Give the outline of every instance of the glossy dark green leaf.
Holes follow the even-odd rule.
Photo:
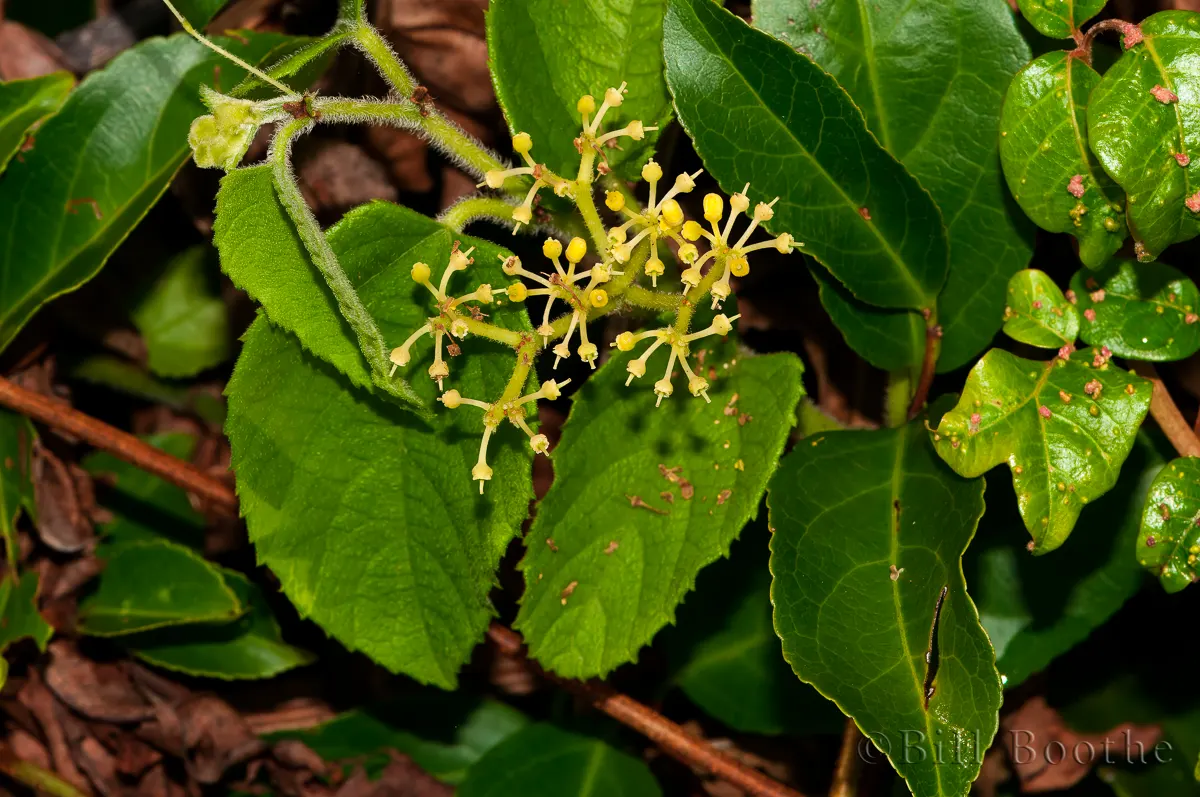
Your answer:
[[[1046,36],[1059,39],[1069,39],[1088,20],[1097,14],[1104,6],[1107,0],[1018,0],[1019,9],[1026,19],[1041,33]]]
[[[17,580],[12,569],[8,569],[0,579],[0,652],[4,651],[12,643],[23,638],[32,638],[42,651],[55,630],[39,615],[36,604],[39,580],[37,572],[26,572]]]
[[[116,636],[179,624],[233,621],[247,610],[227,585],[216,566],[206,561],[191,549],[163,540],[134,542],[109,549],[104,571],[98,578],[96,589],[80,601],[77,626],[82,634],[97,636]]]
[[[972,368],[957,406],[942,417],[933,438],[939,455],[959,474],[969,477],[980,476],[996,465],[1005,464],[1011,469],[1020,513],[1033,539],[1033,553],[1042,554],[1061,546],[1071,532],[1083,507],[1115,486],[1121,465],[1131,450],[1138,429],[1149,408],[1152,389],[1151,382],[1114,366],[1093,350],[1078,351],[1065,360],[1057,357],[1047,363],[1022,359],[1000,349],[992,349]]]
[[[133,310],[132,319],[147,347],[149,369],[158,375],[175,378],[190,377],[225,360],[230,354],[230,334],[228,312],[215,283],[216,261],[209,246],[197,246],[183,251],[168,262],[163,272]]]
[[[1191,239],[1200,233],[1200,15],[1186,10],[1155,13],[1140,24],[1142,40],[1124,53],[1092,92],[1088,108],[1088,130],[1091,146],[1107,173],[1128,193],[1127,218],[1132,235],[1148,260],[1158,256],[1168,245]]]
[[[916,181],[872,136],[853,102],[830,75],[780,41],[750,27],[709,0],[670,0],[664,28],[667,78],[681,123],[691,136],[704,163],[728,194],[740,190],[748,181],[756,193],[780,197],[770,229],[791,234],[860,300],[882,307],[917,309],[933,307],[947,275],[947,237],[939,209]]]
[[[471,767],[456,793],[460,797],[591,797],[598,794],[607,797],[658,797],[663,793],[646,764],[640,760],[615,749],[600,740],[564,731],[545,723],[536,723],[514,734],[489,751]]]
[[[351,649],[361,650],[388,668],[449,689],[494,613],[488,599],[499,558],[525,518],[531,494],[529,446],[512,426],[502,426],[489,448],[494,475],[482,497],[471,477],[482,432],[480,414],[471,407],[437,412],[432,423],[352,387],[330,367],[303,352],[298,340],[260,317],[245,336],[243,351],[228,388],[229,414],[227,423],[242,510],[260,561],[270,567],[297,609]],[[512,368],[513,354],[471,339],[449,383],[469,396],[498,396]],[[388,263],[393,254],[386,226],[377,226],[359,242],[359,260],[348,257],[342,262],[352,274],[356,264]],[[406,319],[414,329],[426,314],[412,281],[393,276],[386,282],[407,299],[392,306],[392,324]],[[477,263],[472,278],[499,272],[499,261]],[[409,368],[426,368],[433,355],[426,349]],[[431,394],[436,386],[427,379],[418,385]]]
[[[1001,119],[1000,155],[1008,185],[1020,208],[1039,226],[1051,232],[1067,232],[1078,238],[1080,259],[1091,268],[1100,267],[1120,248],[1127,234],[1124,210],[1125,194],[1102,169],[1089,147],[1087,119],[1089,96],[1100,81],[1100,75],[1081,59],[1058,50],[1038,57],[1014,78],[1008,90]]]
[[[820,264],[811,264],[810,269],[819,286],[819,296],[822,305],[850,347],[873,366],[888,371],[918,367],[923,360],[926,332],[926,324],[920,313],[910,310],[897,310],[875,307],[859,301]]]
[[[838,704],[890,760],[916,797],[966,795],[997,727],[1002,688],[991,647],[966,588],[960,562],[984,509],[982,479],[962,479],[936,458],[921,417],[903,427],[874,431],[837,431],[806,438],[785,459],[770,488],[772,600],[775,607],[775,628],[783,642],[784,655],[798,676]],[[935,756],[936,744],[955,754]]]
[[[997,333],[1006,279],[1028,263],[1032,250],[1032,228],[1013,212],[999,172],[996,138],[1003,96],[1011,77],[1031,56],[1008,11],[1003,4],[976,0],[888,0],[868,3],[814,2],[807,0],[754,0],[754,23],[812,58],[841,84],[864,114],[868,127],[931,195],[942,211],[949,236],[949,274],[938,304],[938,323],[944,328],[938,370],[956,369],[977,355]],[[914,364],[920,364],[924,328]]]
[[[648,377],[628,387],[626,365],[639,351],[613,356],[575,393],[571,412],[553,456],[556,477],[526,538],[527,552],[521,565],[527,586],[516,623],[534,656],[546,667],[569,678],[601,675],[630,660],[670,620],[702,567],[724,555],[756,509],[788,436],[802,392],[800,361],[792,355],[741,356],[730,346],[695,344],[692,349],[693,362],[703,362],[712,383],[708,392],[711,404],[680,391],[657,407]],[[647,375],[663,373],[669,356],[662,348],[647,361]]]
[[[533,157],[560,174],[574,178],[581,158],[573,143],[581,129],[582,119],[575,106],[582,95],[593,95],[599,107],[606,89],[629,83],[623,103],[605,115],[602,129],[615,130],[636,119],[648,126],[664,126],[670,119],[670,101],[663,76],[662,39],[664,0],[492,0],[487,13],[488,54],[497,97],[513,131],[530,133],[534,142]],[[623,137],[621,149],[606,150],[606,159],[620,174],[633,179],[651,153],[659,134],[651,132],[639,143]]]
[[[182,33],[168,39],[149,39],[120,54],[109,65],[85,79],[57,113],[38,130],[36,145],[8,167],[0,197],[0,238],[7,242],[0,250],[0,348],[4,348],[40,306],[57,295],[74,290],[96,274],[113,251],[162,194],[188,155],[187,132],[192,120],[206,111],[197,94],[200,83],[213,81],[216,66],[226,86],[234,84],[244,72]],[[292,39],[281,35],[249,33],[243,41],[220,39],[220,44],[252,62],[259,62]]]
[[[1106,346],[1116,355],[1137,360],[1164,361],[1185,359],[1200,349],[1200,295],[1194,282],[1172,266],[1158,263],[1139,263],[1121,259],[1097,273],[1079,272],[1072,278],[1071,287],[1077,297],[1079,311],[1085,315],[1079,335],[1091,346]]]
[[[1080,533],[1073,535],[1054,555],[1036,558],[1023,549],[1025,533],[1011,484],[1002,479],[990,480],[985,498],[987,509],[978,533],[964,559],[967,582],[997,656],[997,667],[1010,691],[1081,642],[1102,625],[1144,584],[1144,574],[1130,553],[1136,541],[1144,499],[1151,483],[1166,461],[1170,446],[1141,432],[1113,490],[1085,507],[1079,518]]]
[[[17,561],[15,524],[22,510],[32,514],[36,512],[32,474],[32,454],[36,433],[31,422],[25,417],[0,408],[0,534],[3,538],[5,561],[11,565]]]
[[[1043,348],[1059,349],[1067,345],[1073,345],[1079,333],[1080,318],[1079,312],[1047,274],[1035,269],[1026,269],[1013,276],[1009,281],[1004,316],[1004,332],[1014,339],[1027,344]]]
[[[1182,457],[1171,461],[1154,481],[1145,500],[1136,550],[1137,561],[1160,579],[1167,592],[1178,592],[1199,578],[1197,563],[1200,553],[1200,458]]]
[[[3,172],[10,159],[17,154],[26,141],[27,135],[36,124],[59,109],[74,85],[74,77],[66,72],[56,72],[41,77],[0,83],[0,172]]]

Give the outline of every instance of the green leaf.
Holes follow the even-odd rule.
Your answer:
[[[1047,274],[1035,269],[1026,269],[1014,275],[1009,281],[1004,316],[1004,332],[1015,340],[1037,347],[1055,349],[1074,344],[1079,332],[1080,321],[1079,312]]]
[[[260,561],[270,567],[301,614],[312,618],[347,647],[360,650],[388,668],[427,683],[453,688],[458,670],[482,636],[493,613],[488,597],[498,560],[526,516],[531,493],[530,450],[517,431],[506,423],[492,440],[489,460],[496,474],[481,497],[469,473],[476,460],[482,428],[478,412],[441,410],[429,424],[398,406],[352,388],[329,367],[304,353],[297,340],[260,317],[245,335],[243,351],[228,387],[229,413],[227,424],[243,512]],[[471,339],[450,383],[467,396],[498,395],[513,366],[513,353]],[[390,245],[395,227],[368,225],[342,262],[348,273],[392,260],[398,250]],[[395,276],[380,281],[401,292],[388,320],[396,324],[403,315],[414,329],[428,311],[413,298],[416,286]],[[476,279],[499,273],[499,262],[480,260],[469,274]],[[412,369],[426,367],[431,358],[415,351]],[[435,385],[426,378],[418,386],[432,394]]]
[[[1069,232],[1079,240],[1079,257],[1088,267],[1099,268],[1121,247],[1127,233],[1124,211],[1125,195],[1100,166],[1089,147],[1087,118],[1089,97],[1100,81],[1100,75],[1081,59],[1058,50],[1038,57],[1014,78],[1008,90],[1001,119],[1000,155],[1008,185],[1019,206],[1037,225],[1051,232]]]
[[[180,411],[194,413],[206,422],[218,425],[224,422],[224,406],[221,399],[202,389],[192,391],[182,386],[165,382],[147,373],[145,369],[129,361],[106,355],[92,355],[71,366],[68,374],[70,378],[80,380],[111,389],[137,398],[159,403]]]
[[[1023,16],[1043,35],[1059,39],[1069,39],[1088,20],[1097,14],[1106,5],[1106,0],[1018,0],[1019,9]]]
[[[0,172],[3,172],[9,161],[25,144],[29,131],[38,123],[59,109],[74,85],[74,77],[66,72],[57,72],[41,77],[0,83]]]
[[[32,476],[32,454],[36,433],[31,422],[24,416],[0,408],[0,533],[3,537],[5,559],[11,569],[17,561],[15,525],[22,509],[34,516],[36,509]]]
[[[1164,465],[1170,447],[1141,432],[1113,490],[1083,509],[1078,524],[1088,532],[1071,537],[1055,556],[1033,557],[1020,548],[1025,529],[1018,515],[1012,486],[1006,480],[992,479],[986,494],[987,513],[964,560],[967,582],[978,607],[982,623],[996,651],[997,667],[1010,691],[1082,641],[1105,622],[1139,589],[1145,577],[1130,553],[1136,541],[1144,498],[1152,481]]]
[[[670,0],[664,25],[667,80],[674,97],[676,110],[705,164],[727,193],[741,190],[748,181],[756,194],[780,197],[770,229],[789,232],[859,299],[881,307],[917,309],[932,308],[947,274],[947,237],[938,208],[910,174],[877,143],[851,100],[830,75],[780,41],[750,27],[709,0]]]
[[[1107,172],[1128,193],[1127,220],[1134,238],[1144,252],[1139,258],[1154,259],[1170,244],[1188,240],[1200,234],[1200,157],[1200,125],[1195,124],[1200,111],[1200,15],[1186,11],[1164,11],[1151,16],[1140,24],[1143,39],[1124,53],[1093,90],[1088,108],[1088,131],[1093,151]]]
[[[353,29],[340,26],[320,38],[307,42],[268,66],[264,65],[262,70],[272,77],[300,89],[311,85],[325,72],[338,49],[349,41],[354,33]],[[276,95],[276,90],[254,75],[248,75],[229,92],[230,96],[241,98],[249,95],[256,99],[265,99]]]
[[[145,341],[148,352],[148,368],[160,376],[177,378],[193,376],[225,360],[229,355],[229,321],[226,308],[213,283],[209,247],[195,246],[180,253],[168,261],[163,272],[132,312],[132,320]]]
[[[227,4],[228,0],[173,0],[174,5],[195,28],[201,29]]]
[[[247,613],[233,623],[217,624],[193,624],[183,627],[171,627],[129,636],[122,641],[139,658],[151,664],[195,676],[225,679],[256,679],[267,678],[316,660],[312,654],[287,644],[283,639],[281,630],[261,590],[243,575],[235,571],[220,569],[225,585],[236,594],[239,602],[247,608]]]
[[[573,143],[583,121],[575,106],[582,95],[593,94],[598,108],[607,89],[629,82],[623,104],[604,115],[603,129],[615,130],[636,119],[648,126],[665,126],[670,118],[670,101],[662,73],[662,38],[663,0],[493,0],[486,15],[488,50],[494,87],[512,131],[530,133],[534,143],[533,157],[558,173],[573,178],[581,158]],[[652,152],[659,133],[650,133],[639,143],[623,137],[621,149],[606,150],[607,160],[620,175],[633,179]]]
[[[97,588],[79,603],[78,629],[83,634],[97,636],[116,636],[179,624],[232,621],[244,613],[245,608],[225,582],[216,567],[188,548],[163,540],[134,542],[111,549],[104,571],[99,578]]]
[[[1161,471],[1149,489],[1141,516],[1141,526],[1137,541],[1136,556],[1141,565],[1159,577],[1164,589],[1170,592],[1178,592],[1198,579],[1196,562],[1200,553],[1200,527],[1196,524],[1200,516],[1200,458],[1182,457],[1173,460]]]
[[[595,794],[610,797],[661,797],[661,789],[645,763],[613,748],[599,740],[567,732],[545,723],[536,723],[510,736],[483,756],[469,771],[456,792],[459,797],[590,797]]]
[[[811,2],[807,0],[755,0],[753,23],[807,55],[836,79],[863,112],[870,130],[932,196],[945,218],[949,248],[949,273],[938,306],[938,323],[943,327],[939,371],[955,370],[975,357],[991,340],[998,329],[1006,280],[1030,261],[1033,229],[1009,208],[1010,203],[1000,175],[996,139],[1005,87],[1030,55],[1007,7],[1000,3],[975,0],[888,0],[866,3]],[[924,346],[924,329],[914,363],[919,365]]]
[[[1200,295],[1194,282],[1174,267],[1158,263],[1137,263],[1121,258],[1099,273],[1078,272],[1071,280],[1071,287],[1077,296],[1079,309],[1086,316],[1081,328],[1081,338],[1091,346],[1107,346],[1116,355],[1137,360],[1166,361],[1185,359],[1200,349]],[[1089,309],[1095,318],[1087,319]]]
[[[39,577],[37,572],[25,572],[18,582],[13,568],[8,568],[0,580],[0,654],[13,643],[22,638],[32,638],[43,652],[54,630],[40,615],[36,605]],[[4,681],[0,676],[0,685]]]
[[[176,171],[188,158],[187,132],[192,120],[206,111],[197,94],[200,83],[214,80],[214,68],[220,66],[222,80],[233,84],[244,72],[184,34],[165,39],[149,39],[120,54],[106,67],[85,79],[57,113],[38,132],[36,146],[8,168],[0,198],[0,237],[8,240],[0,252],[0,270],[7,278],[0,282],[0,349],[4,348],[43,303],[90,280],[166,189]],[[280,35],[248,33],[245,44],[220,38],[220,44],[253,63],[294,39]]]
[[[966,589],[960,560],[984,511],[982,479],[960,479],[937,459],[921,418],[893,430],[829,432],[805,439],[785,459],[770,488],[772,600],[775,607],[775,628],[783,642],[784,655],[798,676],[837,704],[890,759],[916,797],[966,795],[997,728],[1002,689],[991,646]],[[953,755],[936,755],[940,745]]]
[[[1039,554],[1054,550],[1067,539],[1084,505],[1109,491],[1116,483],[1120,468],[1131,449],[1138,429],[1150,406],[1152,383],[1108,363],[1100,354],[1087,349],[1046,363],[1022,359],[1002,350],[992,349],[972,368],[957,406],[943,417],[934,436],[937,452],[956,472],[967,477],[979,476],[998,464],[1010,466],[1021,515],[1033,539],[1032,552]]]
[[[704,569],[697,579],[696,592],[681,605],[677,625],[661,634],[673,673],[670,681],[711,716],[740,732],[766,734],[841,733],[845,719],[835,706],[808,685],[798,681],[782,657],[780,641],[773,629],[768,546],[769,536],[764,523],[755,522],[733,543],[729,560],[721,560]]]
[[[639,650],[669,621],[701,568],[725,554],[757,507],[791,429],[802,390],[800,361],[792,355],[737,356],[730,345],[716,349],[696,345],[692,353],[709,370],[711,404],[684,394],[655,405],[656,396],[647,384],[626,387],[626,366],[636,352],[611,357],[577,392],[560,442],[553,455],[556,479],[539,506],[522,565],[526,587],[517,621],[532,654],[546,667],[567,678],[601,675],[636,657]],[[647,361],[647,373],[664,372],[668,355],[661,349]]]
[[[918,367],[923,360],[926,335],[926,325],[920,313],[909,310],[896,310],[874,307],[858,300],[820,264],[810,265],[810,270],[819,286],[819,297],[822,305],[849,346],[876,368],[890,371]]]

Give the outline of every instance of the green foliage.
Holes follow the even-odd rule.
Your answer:
[[[772,598],[777,632],[783,640],[784,655],[798,676],[835,702],[890,759],[915,796],[966,795],[996,729],[1002,688],[990,643],[967,591],[960,560],[984,511],[984,480],[958,478],[937,458],[924,427],[924,417],[902,427],[872,432],[838,431],[806,438],[786,457],[770,488]],[[954,755],[935,755],[939,743]]]
[[[919,366],[923,358],[926,338],[926,325],[921,315],[917,312],[874,307],[859,301],[820,264],[812,263],[810,270],[818,284],[821,304],[850,347],[876,368],[892,371]]]
[[[1054,550],[1068,538],[1084,505],[1100,497],[1115,485],[1121,465],[1130,452],[1138,429],[1150,406],[1151,383],[1110,364],[1100,353],[1086,350],[1045,363],[1022,359],[1002,350],[992,349],[971,370],[958,405],[941,419],[934,437],[937,452],[956,472],[967,477],[979,476],[998,464],[1007,464],[1011,470],[1021,516],[1033,539],[1031,551],[1039,554]]]
[[[40,122],[58,110],[75,84],[73,76],[65,72],[57,72],[37,78],[0,82],[0,172],[3,172],[9,161],[25,145],[32,130]]]
[[[757,507],[786,440],[801,393],[799,360],[792,355],[738,356],[726,345],[697,358],[709,370],[711,403],[683,398],[671,399],[656,409],[653,393],[625,386],[630,355],[612,356],[575,395],[572,409],[553,457],[556,477],[527,536],[527,555],[521,564],[527,586],[516,624],[533,654],[547,668],[570,678],[600,675],[629,660],[669,621],[702,567],[724,555]],[[647,373],[662,372],[667,352],[660,351],[648,360]]]
[[[533,137],[535,158],[560,174],[571,175],[579,161],[579,153],[572,144],[583,122],[575,106],[582,95],[593,95],[599,108],[606,89],[628,82],[628,93],[620,106],[607,112],[604,125],[612,131],[636,119],[648,126],[664,126],[671,119],[670,101],[662,73],[662,40],[663,0],[601,0],[585,3],[564,3],[559,0],[492,0],[487,13],[487,41],[496,93],[513,133],[526,132]],[[645,140],[607,152],[607,161],[618,174],[632,179],[652,153],[658,133],[647,133]]]
[[[37,613],[36,598],[38,590],[38,575],[34,573],[25,574],[18,582],[10,568],[0,579],[0,654],[15,641],[25,638],[32,638],[40,649],[45,650],[46,645],[53,633],[53,628]]]
[[[171,0],[175,6],[192,25],[198,28],[203,28],[229,0]]]
[[[1057,349],[1074,344],[1079,332],[1080,319],[1079,312],[1047,274],[1034,269],[1026,269],[1014,275],[1008,285],[1003,331],[1014,339],[1027,344],[1043,348]]]
[[[948,233],[949,272],[938,302],[938,319],[944,331],[938,370],[947,371],[962,366],[986,347],[998,328],[1006,280],[1029,262],[1032,251],[1032,232],[1022,218],[1010,213],[994,142],[1004,92],[1012,76],[1031,56],[1008,11],[1002,4],[975,0],[891,0],[861,4],[799,0],[755,0],[754,24],[793,46],[829,72],[861,109],[870,130],[928,191],[941,210]],[[881,341],[852,347],[873,363],[871,350],[888,345]],[[827,302],[823,302],[849,341],[852,334]],[[855,302],[860,318],[878,316],[878,311]],[[909,364],[920,363],[924,332]],[[909,327],[923,327],[919,319],[909,319]]]
[[[1061,39],[1070,38],[1088,20],[1097,14],[1104,7],[1106,0],[1017,0],[1021,14],[1042,34],[1049,37]]]
[[[456,792],[459,797],[587,797],[597,794],[614,797],[659,797],[662,793],[652,774],[643,762],[617,750],[599,740],[564,731],[546,723],[536,723],[518,731],[486,753],[469,771]]]
[[[198,246],[182,252],[167,263],[164,271],[133,311],[132,319],[146,344],[148,355],[148,366],[152,372],[165,377],[189,377],[220,363],[228,357],[230,338],[229,322],[226,308],[213,283],[215,265],[210,258],[210,248]]]
[[[748,181],[758,193],[780,197],[770,228],[790,231],[857,299],[883,308],[932,309],[947,274],[947,243],[941,215],[929,196],[868,131],[857,108],[829,74],[776,39],[750,28],[709,0],[670,0],[665,23],[666,74],[680,120],[710,172],[727,192],[738,191]],[[743,147],[741,141],[755,141],[752,148]]]
[[[1089,309],[1094,316],[1081,325],[1081,337],[1089,346],[1107,346],[1115,355],[1138,360],[1166,361],[1183,359],[1200,350],[1200,295],[1194,282],[1173,266],[1157,263],[1137,263],[1121,258],[1098,273],[1079,272],[1071,279],[1071,286],[1077,297],[1079,311],[1086,314]]]
[[[1200,552],[1200,527],[1196,524],[1200,515],[1200,458],[1183,457],[1171,461],[1159,474],[1150,487],[1141,516],[1141,526],[1137,540],[1136,555],[1139,562],[1148,570],[1158,576],[1164,588],[1169,592],[1178,592],[1198,579],[1196,561]]]
[[[11,568],[17,560],[15,523],[23,509],[32,515],[36,512],[32,474],[32,456],[36,433],[28,418],[0,409],[0,533],[3,537],[5,560]]]
[[[1197,56],[1200,51],[1200,14],[1184,11],[1168,11],[1152,15],[1140,24],[1142,40],[1128,49],[1094,89],[1088,105],[1088,133],[1094,152],[1106,171],[1128,194],[1127,213],[1130,230],[1143,252],[1139,259],[1154,259],[1169,245],[1200,235],[1200,161],[1190,157],[1200,151],[1200,128],[1197,124],[1200,78]]]
[[[1091,268],[1099,268],[1120,248],[1127,234],[1124,194],[1102,169],[1089,148],[1087,118],[1089,97],[1100,81],[1100,76],[1084,59],[1059,51],[1042,55],[1026,66],[1012,81],[1005,100],[1001,123],[1000,154],[1009,188],[1020,207],[1037,225],[1051,232],[1069,232],[1078,239],[1080,259]]]

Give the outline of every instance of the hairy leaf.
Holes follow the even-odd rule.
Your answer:
[[[1004,318],[1004,332],[1014,339],[1027,344],[1043,348],[1059,349],[1067,345],[1073,345],[1079,333],[1079,312],[1047,274],[1035,269],[1026,269],[1013,276],[1009,281]]]
[[[148,367],[156,374],[167,377],[190,377],[225,360],[229,355],[230,332],[227,310],[212,281],[216,266],[210,258],[211,250],[206,246],[197,246],[183,251],[168,262],[164,271],[133,311],[132,320],[145,341],[148,353]]]
[[[734,357],[733,346],[711,347],[696,343],[691,354],[711,378],[710,404],[681,392],[658,407],[647,380],[626,388],[626,365],[636,352],[612,357],[576,393],[561,441],[553,454],[556,479],[539,506],[535,521],[526,538],[527,552],[522,564],[526,586],[517,623],[532,653],[544,666],[568,678],[601,675],[630,660],[669,621],[701,568],[724,555],[755,511],[787,438],[802,391],[800,361],[791,354]],[[664,347],[647,360],[647,374],[663,373],[668,356]]]
[[[18,560],[16,546],[16,522],[23,509],[32,515],[36,512],[32,474],[32,453],[36,434],[32,423],[25,417],[0,408],[0,533],[3,537],[5,560],[12,567]]]
[[[871,131],[932,196],[944,215],[949,241],[949,273],[938,306],[938,322],[944,329],[938,370],[957,369],[983,350],[999,328],[1004,289],[1008,277],[1027,264],[1032,252],[1032,228],[1009,209],[995,144],[1004,91],[1012,76],[1031,56],[1004,4],[974,0],[889,0],[867,3],[811,2],[807,0],[754,0],[754,24],[782,39],[829,71],[862,110]],[[919,363],[925,342],[923,328],[915,363]]]
[[[25,572],[18,581],[12,568],[8,568],[0,580],[0,653],[12,643],[23,638],[32,638],[40,649],[44,650],[54,630],[38,613],[36,603],[39,579],[38,572]]]
[[[1044,36],[1061,39],[1070,38],[1089,19],[1096,15],[1104,6],[1107,0],[1017,0],[1021,14]]]
[[[967,795],[996,729],[1002,689],[991,646],[967,591],[960,560],[983,513],[983,480],[959,478],[937,459],[920,418],[900,428],[872,431],[837,431],[806,438],[785,459],[770,488],[772,600],[775,606],[775,628],[783,642],[784,655],[798,676],[835,702],[891,760],[916,797]],[[935,744],[955,753],[936,756]]]
[[[192,120],[206,111],[197,94],[200,83],[214,81],[214,68],[220,67],[222,80],[231,86],[244,72],[182,33],[167,39],[149,39],[120,54],[109,65],[85,79],[57,113],[38,130],[36,146],[8,168],[0,201],[0,268],[0,347],[4,348],[41,305],[57,295],[74,290],[95,275],[115,249],[155,203],[188,155],[187,132]],[[221,45],[251,62],[261,61],[293,39],[281,35],[249,33],[243,41],[220,39]]]
[[[1008,186],[1023,211],[1042,228],[1052,232],[1067,232],[1078,238],[1080,259],[1089,267],[1099,268],[1120,248],[1128,232],[1124,212],[1125,195],[1100,166],[1089,147],[1087,117],[1089,96],[1100,81],[1100,75],[1081,59],[1057,50],[1038,57],[1014,78],[1008,90],[1001,119],[1000,154]]]
[[[926,324],[920,313],[910,310],[896,310],[871,306],[859,301],[821,265],[813,264],[809,268],[819,286],[819,296],[822,305],[849,346],[875,367],[889,371],[918,367],[923,360],[926,335]]]
[[[1091,147],[1105,169],[1128,195],[1127,216],[1132,235],[1143,251],[1141,258],[1154,259],[1170,244],[1188,240],[1200,234],[1200,142],[1200,15],[1186,11],[1165,11],[1153,15],[1141,23],[1142,40],[1124,53],[1093,90],[1088,109],[1088,125]]]
[[[1091,346],[1106,346],[1117,355],[1137,360],[1164,361],[1185,359],[1200,349],[1200,295],[1194,282],[1172,266],[1158,263],[1136,263],[1122,258],[1099,273],[1078,272],[1072,279],[1071,286],[1078,298],[1078,308],[1086,316],[1081,328],[1081,338]]]
[[[1136,556],[1141,565],[1159,578],[1167,592],[1178,592],[1198,579],[1197,561],[1200,553],[1200,458],[1183,457],[1173,460],[1160,472],[1150,487],[1142,512],[1140,530],[1137,541]]]
[[[243,614],[246,608],[225,582],[217,568],[190,549],[164,540],[134,542],[111,549],[96,589],[79,603],[78,629],[81,633],[96,636],[116,636],[179,624],[232,621]]]
[[[578,168],[580,156],[572,142],[581,129],[582,118],[575,108],[582,95],[593,95],[598,108],[603,103],[605,90],[629,82],[623,104],[604,115],[603,130],[615,130],[636,119],[648,126],[664,126],[670,118],[670,103],[662,73],[662,32],[664,0],[492,0],[487,13],[487,39],[494,87],[513,132],[530,133],[534,143],[533,158],[571,179]],[[607,161],[620,174],[633,179],[651,153],[659,134],[650,132],[642,142],[621,138],[621,149],[606,150]]]
[[[646,764],[638,759],[616,750],[600,740],[564,731],[545,723],[535,723],[513,734],[485,754],[469,771],[456,793],[460,797],[590,797],[595,794],[610,797],[658,797],[662,792]]]
[[[495,474],[482,497],[470,477],[483,427],[474,407],[440,411],[429,424],[391,403],[350,387],[333,369],[305,353],[295,338],[260,317],[244,337],[244,348],[227,391],[230,405],[226,431],[230,438],[242,509],[260,561],[270,567],[301,614],[312,618],[347,647],[360,650],[388,668],[449,689],[494,612],[487,598],[500,556],[526,516],[531,490],[529,447],[508,424],[500,428],[488,451]],[[449,383],[467,396],[497,396],[512,368],[513,355],[471,339]],[[348,272],[393,258],[386,224],[369,229],[345,264]],[[393,324],[405,316],[413,329],[426,311],[413,299],[417,286],[394,277],[389,281],[398,294],[389,319]],[[500,271],[495,260],[476,265],[472,278]],[[429,358],[414,355],[413,368],[426,368]],[[418,384],[431,393],[435,386],[427,379]]]
[[[710,0],[670,0],[665,23],[667,78],[680,119],[709,170],[729,194],[750,183],[754,196],[780,197],[770,229],[789,232],[860,300],[882,307],[917,309],[933,307],[947,275],[947,237],[938,208],[916,181],[870,134],[858,109],[830,75],[780,41],[751,28]]]
[[[56,72],[41,77],[0,83],[0,172],[3,172],[9,161],[26,143],[28,135],[35,125],[58,110],[74,86],[74,77],[66,72]]]
[[[969,477],[979,476],[998,464],[1007,464],[1012,471],[1020,514],[1033,539],[1031,550],[1038,555],[1055,549],[1067,539],[1084,505],[1109,491],[1116,483],[1120,468],[1132,447],[1138,429],[1149,408],[1152,387],[1149,381],[1109,364],[1097,351],[1085,350],[1046,363],[1022,359],[1002,350],[992,349],[972,368],[957,406],[943,416],[933,437],[938,453],[957,473]]]

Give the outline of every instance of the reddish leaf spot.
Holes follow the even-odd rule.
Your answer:
[[[96,200],[89,197],[84,198],[72,199],[68,200],[66,207],[67,212],[75,216],[78,212],[78,206],[83,205],[90,205],[96,219],[101,221],[103,214]]]
[[[1150,92],[1155,99],[1164,104],[1169,104],[1178,102],[1178,96],[1168,88],[1156,84],[1150,91]]]
[[[1190,156],[1186,153],[1175,153],[1174,157],[1176,161],[1180,167],[1184,167],[1188,166],[1190,162]]]
[[[1039,408],[1039,414],[1044,418],[1051,418],[1052,413],[1049,407],[1045,405],[1041,405]]]
[[[1095,311],[1091,308],[1087,308],[1084,312],[1085,318],[1090,322],[1094,322],[1096,317]]]
[[[1080,174],[1075,174],[1070,180],[1067,187],[1067,191],[1077,199],[1082,197],[1085,190],[1083,184],[1083,176]]]
[[[861,207],[858,211],[861,217],[865,220],[871,220],[871,216],[868,207]]]

